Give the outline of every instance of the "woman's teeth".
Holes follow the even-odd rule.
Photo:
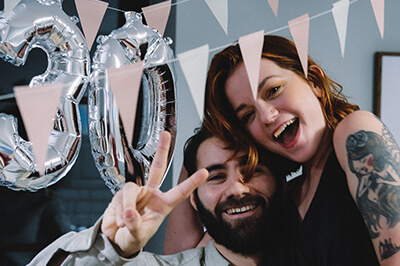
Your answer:
[[[278,129],[274,132],[274,136],[275,138],[279,138],[279,136],[280,136],[282,132],[284,132],[287,127],[288,126],[292,124],[296,121],[296,118],[294,118],[290,120],[285,123]]]
[[[236,208],[228,209],[227,212],[229,214],[237,214],[246,212],[250,210],[254,209],[255,205],[247,205],[249,206],[245,206],[240,208]]]

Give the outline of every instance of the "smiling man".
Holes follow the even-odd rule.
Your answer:
[[[226,148],[223,142],[204,131],[200,131],[187,142],[184,159],[185,167],[192,176],[166,193],[160,191],[159,186],[165,172],[170,136],[164,133],[160,138],[160,143],[150,171],[148,183],[143,187],[129,182],[114,197],[101,220],[93,227],[79,233],[70,233],[57,240],[34,258],[31,265],[65,265],[219,265],[259,265],[269,263],[277,265],[275,258],[277,249],[276,224],[279,220],[276,213],[279,209],[277,204],[282,185],[270,172],[265,164],[259,163],[252,171],[247,168],[247,154],[243,152],[236,153]],[[197,210],[212,240],[206,247],[196,248],[172,255],[159,255],[141,251],[157,230],[171,209],[190,195],[190,203]],[[268,160],[268,164],[274,163]]]

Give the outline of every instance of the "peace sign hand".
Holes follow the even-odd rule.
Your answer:
[[[167,167],[167,160],[171,135],[167,132],[162,132],[160,136],[158,147],[150,169],[148,183],[144,186],[139,186],[131,182],[124,185],[123,189],[116,193],[104,214],[101,229],[102,231],[114,245],[119,253],[124,257],[128,257],[140,251],[155,233],[165,218],[173,208],[190,195],[208,176],[207,170],[203,169],[198,171],[186,180],[165,193],[158,190]]]

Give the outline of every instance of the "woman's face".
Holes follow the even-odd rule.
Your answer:
[[[250,86],[245,67],[243,63],[239,64],[233,73],[226,81],[225,88],[227,97],[235,111],[236,115],[256,141],[261,144],[264,148],[298,162],[305,162],[311,159],[316,152],[320,144],[326,128],[326,124],[321,106],[317,96],[320,96],[321,92],[319,88],[308,83],[294,72],[280,67],[272,61],[264,58],[261,61],[258,91],[256,100],[253,96]]]

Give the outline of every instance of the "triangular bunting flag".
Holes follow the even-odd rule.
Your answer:
[[[309,29],[309,18],[308,14],[304,14],[304,15],[290,21],[289,22],[289,29],[290,31],[296,46],[297,51],[306,77],[308,76],[308,51]]]
[[[275,16],[276,17],[277,17],[278,11],[279,0],[268,0],[268,2]]]
[[[107,70],[109,83],[117,104],[124,127],[126,136],[129,144],[133,144],[132,143],[134,132],[134,127],[136,115],[136,111],[139,93],[143,70],[143,60],[133,64],[125,65],[119,68],[113,68]]]
[[[339,38],[342,55],[343,58],[344,56],[345,46],[347,27],[348,16],[349,6],[349,0],[341,0],[333,4],[332,12],[334,19]]]
[[[21,0],[4,0],[4,14],[6,17],[8,13],[17,6],[20,1]]]
[[[165,31],[165,30],[168,20],[171,8],[171,0],[170,0],[163,2],[142,8],[143,13],[146,20],[146,22],[149,27],[154,29],[158,31],[161,36],[163,36]]]
[[[61,84],[50,84],[43,86],[39,86],[31,88],[28,86],[22,86],[14,87],[14,90],[17,104],[21,114],[29,140],[32,144],[33,151],[37,166],[37,170],[42,176],[44,173],[47,156],[48,146],[48,141],[54,124],[53,119],[55,118],[60,101],[63,85]]]
[[[187,51],[183,53],[178,54],[178,59],[183,72],[195,103],[196,109],[198,113],[201,121],[203,118],[203,112],[206,77],[207,70],[208,64],[209,48],[208,44],[198,48]]]
[[[212,12],[223,29],[227,36],[228,34],[228,0],[205,0],[205,1]]]
[[[383,39],[384,33],[384,8],[385,4],[384,0],[371,0],[371,2],[373,9],[374,13],[382,39]]]
[[[102,1],[96,0],[75,0],[76,7],[82,27],[86,40],[86,45],[90,51],[94,41],[97,34],[105,13],[108,6],[108,3]]]
[[[243,58],[244,63],[247,73],[252,91],[254,98],[257,98],[258,85],[260,70],[260,66],[262,50],[264,38],[264,31],[262,30],[239,38],[239,45]]]

